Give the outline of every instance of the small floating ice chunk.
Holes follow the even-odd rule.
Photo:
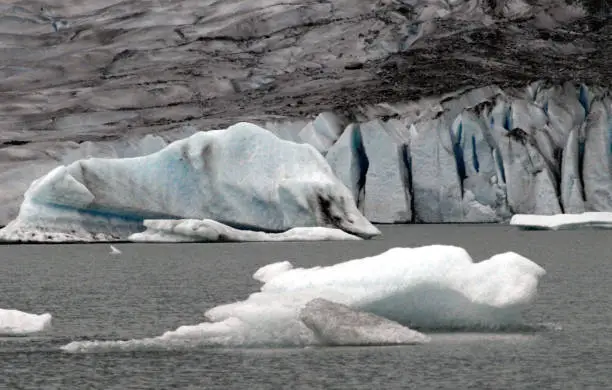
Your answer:
[[[525,214],[517,214],[512,217],[510,224],[525,229],[533,229],[556,230],[573,229],[586,227],[607,228],[612,229],[612,212],[586,212],[578,214],[535,215]]]
[[[429,342],[429,337],[419,332],[413,330],[398,323],[373,314],[353,310],[347,306],[319,298],[317,298],[307,303],[300,312],[300,319],[315,335],[320,344],[334,346],[351,345],[355,346],[378,345],[417,344]]]
[[[287,261],[280,262],[271,264],[262,267],[254,273],[253,278],[263,283],[267,282],[276,276],[284,272],[286,272],[293,268],[292,264]]]
[[[179,219],[177,220],[145,220],[144,225],[147,229],[146,231],[132,234],[129,238],[130,241],[139,242],[248,242],[271,241],[314,241],[337,240],[361,240],[361,238],[338,229],[325,227],[299,227],[290,229],[284,232],[276,233],[237,229],[210,219],[199,220],[195,219]]]
[[[43,331],[51,325],[52,315],[48,313],[37,315],[11,309],[0,309],[0,335],[17,336],[22,336]]]

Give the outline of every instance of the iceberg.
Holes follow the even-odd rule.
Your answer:
[[[368,238],[381,234],[358,210],[351,193],[333,173],[325,158],[311,146],[281,140],[269,131],[250,123],[240,123],[223,130],[200,132],[171,144],[156,153],[134,158],[89,158],[58,167],[33,183],[26,192],[17,218],[0,231],[0,239],[15,241],[102,241],[125,240],[132,234],[142,232],[144,219],[211,219],[234,228],[278,233],[297,227],[324,227],[340,229],[350,234]]]
[[[517,226],[523,229],[544,230],[560,230],[582,228],[587,227],[612,229],[612,212],[586,212],[578,214],[537,215],[515,214],[510,221],[511,225]]]
[[[76,341],[61,347],[66,352],[88,352],[118,349],[165,348],[191,346],[262,347],[318,345],[328,343],[370,344],[374,341],[394,340],[390,333],[374,335],[363,331],[372,324],[378,324],[392,333],[400,328],[364,314],[368,313],[419,331],[437,329],[495,329],[522,325],[522,312],[535,300],[539,280],[545,273],[544,269],[525,257],[513,252],[502,253],[476,264],[464,249],[452,246],[434,245],[414,248],[394,248],[375,256],[352,260],[325,267],[295,268],[287,261],[269,264],[255,272],[254,278],[264,283],[259,292],[254,293],[244,300],[215,307],[204,313],[208,321],[199,324],[179,327],[160,336],[146,339],[118,341]],[[333,303],[323,305],[318,299],[323,299]],[[347,318],[357,318],[352,327]],[[409,333],[421,341],[420,335]]]
[[[23,336],[44,331],[50,327],[52,318],[52,315],[48,313],[40,314],[41,315],[28,313],[12,309],[0,309],[0,336]]]

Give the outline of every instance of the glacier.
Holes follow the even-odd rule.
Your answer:
[[[43,331],[51,327],[52,315],[48,313],[40,314],[32,314],[13,309],[0,309],[0,336],[24,336]]]
[[[55,168],[89,157],[130,158],[151,154],[200,130],[223,129],[244,121],[266,128],[284,140],[312,145],[326,160],[353,196],[359,210],[373,223],[507,222],[513,214],[545,215],[611,211],[612,206],[610,69],[612,20],[608,2],[593,0],[519,0],[497,1],[469,0],[382,0],[303,2],[296,0],[267,0],[265,5],[238,0],[130,1],[103,4],[90,0],[46,0],[43,8],[12,0],[0,7],[0,50],[3,60],[0,76],[0,227],[16,218],[30,184]]]
[[[206,322],[181,327],[153,338],[115,341],[74,341],[62,347],[65,352],[82,352],[203,346],[244,347],[302,346],[341,343],[359,344],[384,343],[398,340],[399,324],[416,330],[453,329],[473,330],[494,329],[523,325],[522,313],[536,298],[539,279],[545,275],[545,270],[530,260],[514,252],[501,253],[476,264],[464,249],[452,246],[433,245],[414,248],[394,248],[375,256],[352,260],[329,266],[306,268],[294,268],[288,260],[270,264],[255,271],[254,278],[263,283],[259,291],[252,294],[245,300],[214,307],[205,313]],[[402,340],[409,335],[416,342],[426,342],[426,337],[402,328]],[[377,335],[369,334],[365,329],[374,323],[387,330]],[[352,326],[347,318],[360,318]],[[332,303],[322,303],[316,299],[323,299]],[[368,313],[382,318],[372,317]]]
[[[350,122],[340,114],[325,112],[309,121],[268,122],[265,129],[254,124],[239,123],[224,130],[210,130],[206,132],[222,138],[222,132],[245,126],[257,127],[259,133],[279,136],[277,162],[293,159],[291,150],[311,146],[310,153],[325,172],[326,179],[313,181],[343,185],[342,194],[338,196],[341,210],[345,198],[350,205],[348,215],[358,215],[362,227],[354,230],[349,226],[336,226],[351,234],[368,237],[377,234],[363,216],[373,223],[478,223],[507,222],[515,214],[551,215],[610,211],[612,206],[612,101],[608,91],[568,82],[560,86],[538,81],[519,89],[504,90],[496,87],[470,89],[445,97],[438,106],[427,99],[407,105],[380,105],[371,109],[386,118]],[[138,211],[136,221],[129,220],[131,210],[109,210],[114,230],[105,235],[89,234],[88,240],[125,238],[141,229],[143,219],[213,219],[230,227],[255,230],[283,231],[293,227],[332,226],[321,221],[281,221],[281,212],[277,210],[257,221],[247,212],[241,212],[241,221],[232,212],[202,213],[193,210],[196,205],[174,205],[172,210],[158,205],[149,207],[149,213]],[[83,157],[105,157],[147,164],[159,150],[175,150],[166,139],[148,134],[141,139],[102,144],[86,143],[63,154],[64,168],[56,168],[45,179],[65,180],[62,169],[75,170],[116,160],[82,160]],[[141,184],[151,189],[183,185],[184,174],[172,168],[162,175],[178,175],[174,179],[154,184],[148,178]],[[11,223],[4,231],[4,238],[25,240],[27,232],[34,229]],[[28,190],[18,220],[25,221],[34,211],[30,210],[34,188],[42,186],[40,181]],[[43,228],[34,240],[68,240],[86,236],[85,231],[48,238]],[[244,161],[242,146],[237,145],[232,159],[225,155],[224,166],[239,165]],[[27,146],[1,149],[12,156],[27,156]],[[175,136],[202,137],[194,128],[178,131]],[[100,225],[106,205],[96,205],[96,225]],[[309,168],[295,169],[290,174],[307,178]],[[32,165],[32,175],[44,172],[44,165]],[[260,192],[271,191],[263,187],[273,183],[257,182]],[[266,163],[262,167],[248,167],[267,174]],[[23,172],[11,169],[6,175],[13,177]],[[48,220],[51,216],[37,210],[37,215]],[[218,200],[211,197],[203,201],[217,204]],[[225,189],[217,186],[218,199]],[[14,199],[17,193],[9,191],[8,195]],[[173,142],[190,143],[185,138]],[[159,196],[153,203],[165,202]],[[174,200],[183,198],[174,192]],[[15,205],[8,201],[4,209]],[[293,164],[303,164],[299,157]]]
[[[381,233],[358,210],[349,191],[335,176],[323,156],[310,145],[284,141],[265,129],[249,123],[239,123],[225,130],[200,132],[171,144],[158,152],[141,157],[125,158],[95,158],[78,160],[68,165],[58,167],[34,182],[26,192],[17,218],[0,231],[0,239],[16,241],[100,241],[125,240],[135,233],[141,233],[145,219],[211,219],[238,229],[271,232],[283,232],[295,227],[324,227],[340,229],[357,236],[368,238]],[[225,233],[216,232],[218,238],[224,234],[238,238],[236,231],[225,227]],[[170,229],[176,233],[187,226],[187,221]],[[295,237],[297,232],[293,231],[284,237]],[[191,242],[199,236],[190,234]],[[206,222],[198,225],[203,231]]]

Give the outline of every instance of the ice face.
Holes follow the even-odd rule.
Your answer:
[[[241,123],[224,130],[201,132],[183,140],[177,141],[160,151],[143,157],[116,159],[95,158],[76,161],[68,166],[61,166],[34,182],[27,191],[18,217],[1,232],[5,239],[38,240],[76,240],[123,239],[141,230],[143,219],[212,219],[233,227],[260,231],[281,232],[296,227],[320,227],[339,228],[349,233],[368,238],[381,233],[358,211],[350,192],[334,175],[326,161],[313,147],[281,140],[265,129],[246,123]]]
[[[406,161],[406,147],[393,138],[383,122],[376,120],[364,124],[360,126],[361,137],[366,155],[369,162],[368,169],[365,176],[364,199],[363,209],[365,217],[376,223],[404,223],[412,221],[411,199]],[[382,203],[381,199],[386,199]]]
[[[585,140],[584,148],[583,167],[582,171],[583,177],[586,202],[586,207],[588,211],[612,211],[612,116],[609,114],[612,109],[612,102],[610,98],[604,97],[593,101],[584,126]]]
[[[317,149],[321,154],[325,155],[327,151],[336,141],[340,136],[344,128],[341,118],[330,112],[326,112],[318,115],[314,120],[310,122],[299,132],[299,136],[302,141],[311,145]]]
[[[521,324],[521,312],[536,298],[538,281],[546,272],[535,263],[513,252],[503,253],[475,264],[466,251],[458,247],[435,245],[416,248],[394,248],[376,256],[353,260],[326,267],[294,268],[286,261],[267,265],[256,272],[254,278],[264,283],[260,291],[252,294],[245,300],[218,306],[206,312],[209,322],[179,328],[157,337],[142,340],[73,342],[63,347],[64,352],[81,352],[113,349],[166,348],[198,345],[209,346],[298,346],[321,343],[321,334],[328,343],[370,344],[374,341],[394,340],[392,334],[400,329],[387,321],[424,330],[429,329],[493,329]],[[390,331],[375,335],[364,331],[369,325],[377,324]],[[318,305],[318,298],[334,303]],[[384,321],[355,311],[383,317]],[[347,318],[360,319],[351,325]],[[349,308],[332,307],[336,304],[344,305]]]
[[[11,309],[0,309],[0,336],[23,336],[44,331],[46,329],[51,325],[52,316],[48,313],[37,315]]]

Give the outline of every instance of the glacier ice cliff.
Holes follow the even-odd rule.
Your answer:
[[[259,124],[287,140],[314,145],[352,193],[361,211],[374,222],[486,222],[507,220],[515,213],[551,214],[609,210],[612,206],[610,168],[610,91],[612,47],[609,1],[591,0],[452,0],[334,0],[324,1],[270,0],[263,3],[238,0],[126,1],[105,4],[92,0],[46,0],[43,6],[10,0],[0,7],[0,226],[15,218],[29,184],[55,167],[88,157],[132,157],[149,154],[198,130],[221,129],[243,121]]]
[[[225,130],[200,132],[171,144],[158,152],[140,157],[83,159],[56,168],[32,184],[26,193],[17,218],[0,231],[0,239],[25,241],[75,241],[124,240],[134,233],[140,233],[145,219],[169,220],[174,219],[212,219],[219,222],[213,225],[204,221],[198,224],[186,222],[164,229],[160,223],[147,226],[158,230],[157,237],[165,231],[177,237],[182,230],[192,230],[182,236],[208,240],[211,236],[203,233],[207,226],[216,238],[224,240],[239,240],[242,236],[233,228],[270,232],[284,232],[292,228],[323,227],[340,229],[358,236],[369,238],[380,233],[358,210],[351,193],[336,177],[323,156],[310,145],[284,141],[265,129],[249,123],[239,123]],[[276,238],[291,238],[295,231]],[[243,238],[256,239],[255,232]]]
[[[422,331],[439,329],[448,330],[486,330],[524,326],[523,312],[535,301],[540,278],[546,274],[545,270],[530,260],[514,252],[501,253],[480,262],[475,262],[464,249],[452,246],[433,245],[413,248],[394,248],[377,255],[321,267],[295,268],[287,261],[269,264],[256,271],[253,277],[263,283],[260,289],[244,300],[213,307],[205,313],[207,321],[194,325],[185,325],[156,337],[119,341],[74,341],[62,347],[65,352],[85,352],[185,347],[264,347],[343,344],[361,345],[426,342],[428,338],[406,326]],[[368,328],[377,330],[378,334],[369,334]]]

